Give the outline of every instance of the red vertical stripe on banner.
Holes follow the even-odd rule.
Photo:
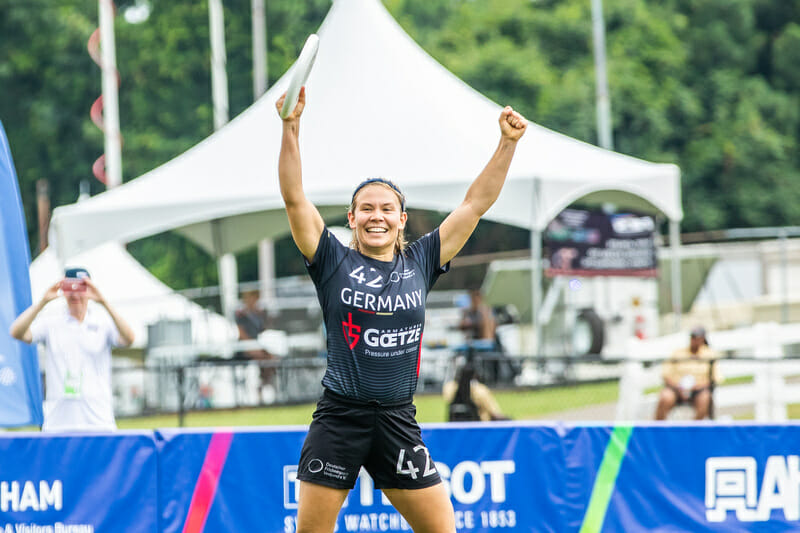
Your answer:
[[[233,433],[215,433],[212,437],[196,484],[182,533],[202,533],[216,491],[221,473],[227,458],[233,436]]]

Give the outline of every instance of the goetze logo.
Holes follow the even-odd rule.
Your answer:
[[[768,522],[774,509],[782,512],[787,521],[800,521],[800,457],[796,455],[790,456],[770,456],[767,460],[761,484],[761,491],[757,491],[757,463],[755,457],[711,457],[706,460],[706,517],[709,522],[722,522],[726,520],[729,511],[733,511],[738,520],[744,522]]]
[[[346,322],[342,321],[342,326],[345,339],[350,349],[354,349],[360,338],[361,326],[354,324],[352,320],[352,313],[348,313],[348,319]]]
[[[409,345],[419,341],[422,329],[421,324],[404,329],[381,330],[375,329],[367,329],[364,333],[364,340],[367,345],[373,348],[394,348]]]

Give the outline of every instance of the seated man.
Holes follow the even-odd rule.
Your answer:
[[[694,408],[695,420],[705,419],[709,414],[712,398],[712,386],[720,382],[720,377],[717,365],[712,362],[718,355],[708,347],[705,330],[701,327],[696,327],[691,332],[689,346],[675,351],[672,355],[671,359],[665,362],[662,368],[662,374],[665,385],[660,394],[655,419],[664,421],[674,405],[687,404]]]
[[[470,306],[464,310],[458,327],[465,333],[465,336],[468,341],[477,341],[486,349],[494,349],[496,340],[496,322],[490,307],[483,302],[483,297],[480,290],[472,290],[470,293]]]
[[[503,414],[496,400],[488,387],[479,381],[476,370],[471,363],[467,363],[458,372],[455,380],[445,383],[443,390],[443,397],[449,407],[449,421],[468,421],[479,420],[483,421],[504,420],[511,420]]]
[[[239,332],[239,340],[254,340],[258,338],[259,334],[268,329],[268,316],[266,311],[261,307],[259,302],[260,294],[258,290],[250,290],[242,293],[242,306],[234,313]],[[264,349],[251,349],[236,353],[236,358],[260,361],[271,361],[276,358]],[[260,368],[261,386],[272,385],[275,377],[276,371],[275,366],[263,365]]]
[[[466,343],[464,349],[469,357],[475,357],[474,361],[486,383],[494,385],[511,381],[519,373],[519,369],[505,354],[497,333],[497,321],[493,311],[484,301],[480,290],[470,290],[470,305],[463,309],[461,319],[457,327],[464,333]]]

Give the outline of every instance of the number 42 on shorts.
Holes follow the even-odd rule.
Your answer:
[[[397,463],[397,474],[409,475],[413,479],[417,479],[419,470],[411,459],[406,460],[406,449],[400,448]],[[422,476],[423,478],[434,474],[437,472],[435,467],[430,458],[429,452],[425,446],[419,445],[412,449],[414,454],[419,455],[424,454],[425,458],[425,467]],[[403,462],[405,461],[407,468],[404,468]]]

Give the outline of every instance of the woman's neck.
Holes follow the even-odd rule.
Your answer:
[[[395,254],[394,246],[387,249],[372,249],[361,244],[360,243],[358,251],[363,255],[371,259],[383,262],[394,262]]]

